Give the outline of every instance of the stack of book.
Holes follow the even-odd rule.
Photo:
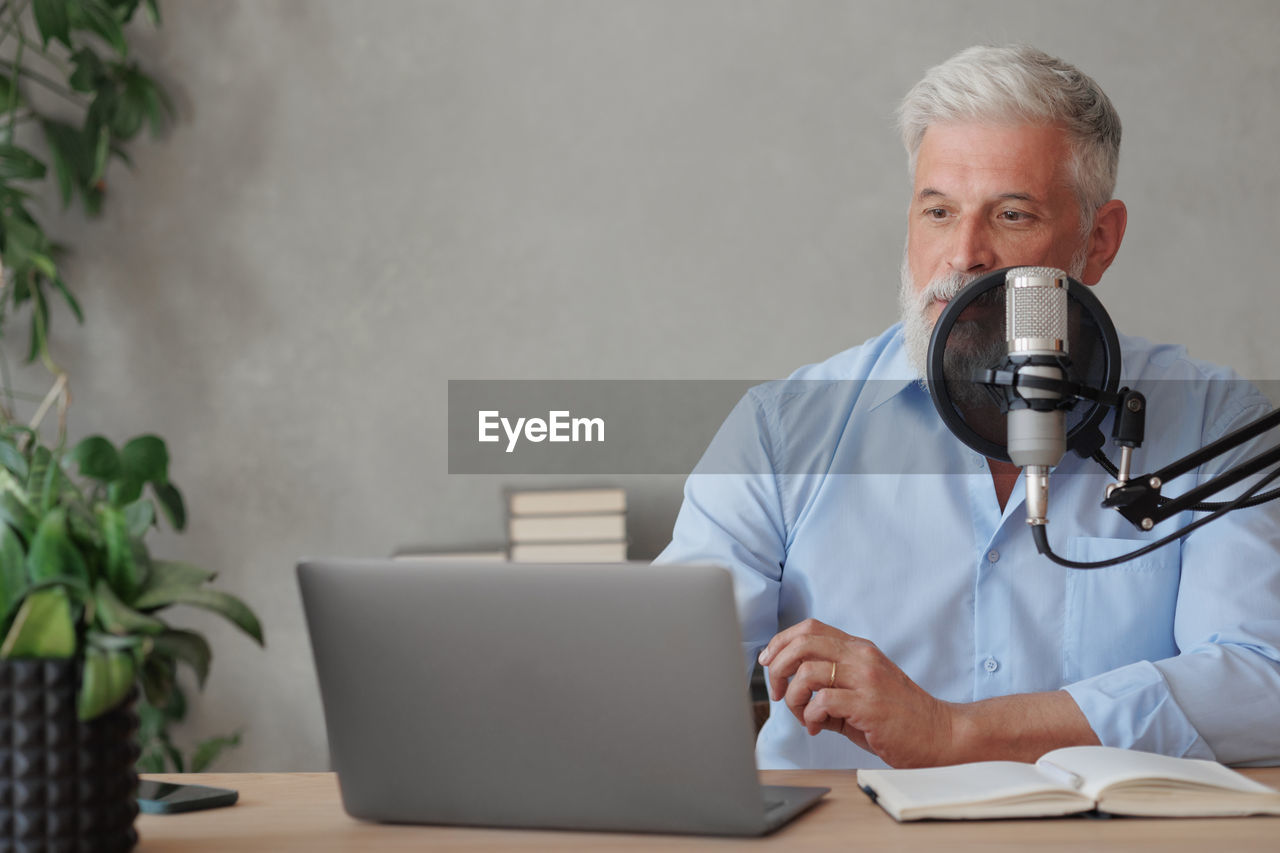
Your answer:
[[[624,562],[627,558],[626,517],[626,491],[620,488],[583,488],[579,489],[511,490],[507,491],[507,526],[510,559],[515,562]]]

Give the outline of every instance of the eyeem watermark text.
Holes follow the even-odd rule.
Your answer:
[[[504,452],[512,453],[521,438],[536,443],[544,441],[557,442],[604,442],[604,418],[572,417],[568,410],[550,411],[547,418],[516,418],[513,424],[509,418],[502,417],[498,410],[480,410],[478,414],[478,442],[500,442],[499,427],[505,434],[508,442]]]

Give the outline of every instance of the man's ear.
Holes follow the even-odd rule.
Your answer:
[[[1123,202],[1117,199],[1112,199],[1099,208],[1088,239],[1087,260],[1081,279],[1082,283],[1089,285],[1096,284],[1113,261],[1118,252],[1125,232],[1127,221],[1127,210]]]

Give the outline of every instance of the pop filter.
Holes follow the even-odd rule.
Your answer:
[[[1007,414],[1002,411],[998,395],[978,380],[984,371],[997,369],[1008,355],[1005,321],[1006,268],[982,276],[965,287],[943,309],[932,331],[927,358],[927,383],[933,403],[951,432],[969,447],[987,457],[1006,462],[1011,462],[1007,443]],[[1111,394],[1118,388],[1121,360],[1119,341],[1113,324],[1091,289],[1074,279],[1068,279],[1067,331],[1070,362],[1069,381]],[[1067,414],[1067,447],[1087,458],[1106,442],[1098,427],[1108,410],[1098,402],[1081,400]]]

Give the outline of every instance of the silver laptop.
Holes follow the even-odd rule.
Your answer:
[[[407,561],[334,559],[302,561],[298,574],[325,712],[332,766],[337,772],[345,810],[355,818],[384,822],[737,835],[765,835],[813,805],[829,789],[760,786],[753,757],[753,726],[729,573],[711,566],[472,564],[415,564]]]

